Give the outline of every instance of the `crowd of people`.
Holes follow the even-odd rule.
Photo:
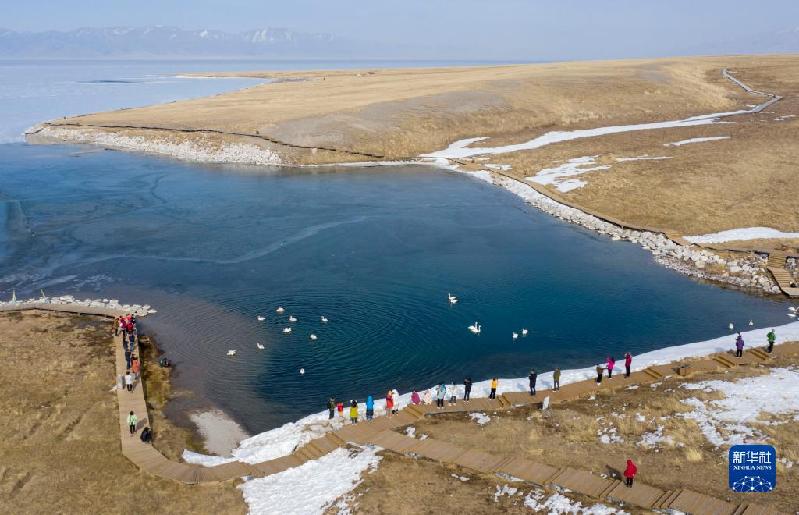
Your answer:
[[[126,315],[117,317],[114,322],[114,336],[118,337],[122,335],[122,344],[125,355],[126,367],[126,372],[120,379],[120,386],[130,392],[134,390],[136,384],[140,381],[141,371],[141,362],[136,354],[137,346],[140,354],[140,347],[138,338],[137,321],[135,315],[128,314]],[[127,421],[129,428],[131,438],[138,432],[138,418],[134,411],[130,411],[127,417]],[[139,435],[142,442],[146,443],[150,443],[153,438],[152,428],[144,427]]]

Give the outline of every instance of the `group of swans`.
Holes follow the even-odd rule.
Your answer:
[[[282,329],[282,334],[291,334],[293,331],[292,327],[286,327]],[[289,315],[288,320],[290,323],[294,323],[298,322],[298,318],[293,315]],[[278,314],[284,314],[286,309],[280,306],[274,311]],[[324,324],[328,323],[329,319],[325,316],[321,314],[320,318],[320,322]],[[229,349],[226,354],[228,356],[235,356],[237,352],[235,349]],[[258,350],[265,350],[265,346],[261,342],[256,342],[256,346]],[[308,336],[311,341],[317,341],[318,337],[316,334],[312,333]],[[256,318],[259,322],[264,322],[267,318],[262,315],[257,315]],[[304,374],[304,369],[300,369],[300,374]],[[458,302],[456,298],[454,302]]]
[[[734,331],[734,324],[731,322],[730,322],[728,327],[731,332]],[[753,320],[751,320],[748,322],[748,326],[752,327],[754,324]]]
[[[466,327],[472,333],[477,335],[481,334],[482,329],[481,324],[476,320],[473,324]],[[451,292],[447,294],[450,304],[456,304],[458,301],[457,297],[452,295]],[[521,336],[526,337],[529,332],[527,328],[523,328],[521,331]],[[512,339],[517,340],[520,334],[514,331],[512,334]]]
[[[787,309],[789,310],[788,316],[792,318],[796,318],[798,313],[797,312],[797,308],[793,306],[791,306]]]

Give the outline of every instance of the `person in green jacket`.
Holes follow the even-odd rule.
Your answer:
[[[768,343],[767,352],[770,353],[773,351],[773,347],[775,343],[776,337],[776,335],[774,329],[771,329],[767,336]]]
[[[136,428],[138,421],[137,417],[133,411],[130,411],[127,420],[129,426],[130,432],[130,436],[132,437],[136,432]]]
[[[560,380],[561,372],[559,368],[556,368],[554,372],[553,373],[553,391],[558,391],[560,388]]]

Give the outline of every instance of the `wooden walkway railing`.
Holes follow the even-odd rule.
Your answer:
[[[128,412],[133,411],[139,419],[138,430],[150,425],[142,387],[139,383],[132,392],[122,389],[117,391],[121,447],[124,455],[142,469],[156,476],[189,484],[226,481],[247,476],[261,477],[281,472],[322,456],[349,443],[378,446],[398,453],[413,454],[444,463],[451,463],[483,473],[503,472],[538,485],[553,485],[569,489],[601,500],[605,499],[649,509],[677,510],[696,515],[755,515],[778,514],[775,510],[749,503],[735,504],[689,490],[664,490],[636,481],[634,488],[627,488],[619,480],[600,477],[588,471],[570,468],[557,468],[517,456],[493,454],[474,449],[465,449],[444,441],[430,439],[420,440],[398,433],[393,430],[412,424],[425,416],[440,413],[507,410],[521,406],[537,405],[548,395],[551,405],[585,397],[600,391],[610,391],[635,384],[650,384],[661,380],[667,375],[676,375],[679,368],[675,362],[634,372],[630,377],[603,381],[600,385],[590,380],[564,384],[559,391],[541,390],[535,398],[524,392],[506,392],[495,399],[477,398],[467,403],[460,400],[454,405],[438,409],[433,405],[409,405],[394,416],[383,416],[342,427],[310,442],[289,455],[260,463],[250,464],[239,461],[211,467],[170,461],[151,445],[143,443],[137,435],[130,437],[127,421]],[[745,351],[743,358],[733,358],[731,353],[721,353],[690,361],[691,372],[726,369],[742,365],[760,364],[769,360],[769,355],[757,347]],[[26,308],[114,316],[121,314],[59,306]],[[126,364],[121,339],[115,339],[115,362],[118,376],[126,372]],[[799,351],[799,343],[776,345],[773,353],[781,355],[796,355]]]

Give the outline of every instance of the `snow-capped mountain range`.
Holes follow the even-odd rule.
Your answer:
[[[188,57],[301,57],[309,58],[341,55],[356,47],[356,42],[337,38],[329,34],[300,32],[279,28],[265,28],[236,33],[208,29],[188,30],[174,27],[153,26],[149,27],[123,27],[83,28],[65,31],[22,32],[0,28],[0,58],[107,58]]]

